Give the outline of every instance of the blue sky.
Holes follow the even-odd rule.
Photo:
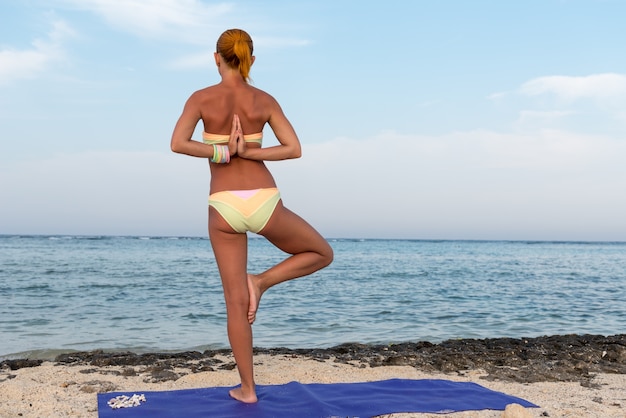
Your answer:
[[[581,240],[626,240],[626,56],[624,52],[626,3],[618,0],[334,1],[256,1],[216,2],[205,0],[4,0],[0,10],[0,234],[206,235],[206,203],[209,175],[206,161],[169,152],[170,134],[187,97],[196,90],[219,81],[211,56],[220,32],[234,26],[248,30],[255,42],[256,61],[251,74],[254,84],[275,96],[296,128],[304,147],[302,159],[268,164],[281,189],[285,204],[306,218],[327,237],[370,238]],[[266,128],[266,144],[276,141]]]

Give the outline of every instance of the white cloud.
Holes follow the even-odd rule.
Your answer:
[[[23,50],[9,49],[0,50],[0,84],[4,84],[16,79],[35,77],[50,67],[53,63],[58,62],[64,58],[63,41],[69,36],[73,35],[73,31],[65,22],[57,20],[53,23],[53,27],[48,35],[47,39],[37,39],[32,42],[32,48]]]
[[[199,45],[213,45],[220,33],[228,27],[239,27],[243,24],[246,29],[251,30],[264,27],[278,27],[281,23],[264,23],[265,18],[261,16],[247,16],[244,8],[238,7],[232,2],[209,3],[199,0],[57,0],[60,4],[70,5],[76,9],[88,11],[100,16],[113,27],[140,37],[182,42]],[[311,41],[295,37],[277,37],[261,34],[253,34],[255,45],[270,48],[290,48],[310,45]],[[170,64],[171,68],[201,68],[207,66],[207,55],[200,53],[180,57]]]
[[[494,93],[488,96],[500,110],[507,112],[515,111],[518,115],[511,125],[513,129],[533,130],[552,129],[593,132],[609,132],[616,128],[621,130],[625,119],[623,110],[626,106],[626,74],[604,73],[580,77],[568,76],[544,76],[527,81],[514,90]]]
[[[200,159],[186,158],[171,153],[147,152],[119,152],[112,151],[60,154],[36,160],[4,164],[0,169],[0,177],[13,180],[4,184],[0,191],[0,201],[4,202],[0,210],[0,230],[4,233],[14,233],[125,234],[161,234],[202,235],[206,227],[206,201],[208,190],[207,162]]]
[[[91,11],[101,16],[113,26],[142,37],[153,37],[161,39],[180,39],[188,42],[205,43],[207,30],[222,25],[222,21],[233,9],[233,3],[225,3],[207,4],[198,0],[65,0],[64,3],[70,4],[79,9]]]
[[[301,160],[270,164],[287,203],[330,236],[398,237],[534,239],[624,239],[626,227],[619,212],[626,209],[626,196],[616,195],[614,191],[626,188],[626,169],[620,161],[626,153],[626,144],[613,138],[579,135],[561,131],[546,131],[525,135],[503,134],[490,131],[475,131],[432,137],[388,133],[364,140],[340,139],[323,144],[304,145],[304,156]]]
[[[624,97],[626,94],[626,75],[613,73],[606,73],[579,77],[569,76],[550,76],[540,77],[529,81],[523,84],[519,90],[522,95],[535,96],[550,93],[567,100],[571,100],[585,98],[600,99],[618,97]]]
[[[511,92],[495,92],[497,93],[493,93],[487,96],[487,99],[496,101],[499,100],[506,98],[510,93]]]
[[[626,143],[609,137],[579,135],[561,131],[545,131],[530,135],[501,134],[489,131],[475,131],[438,136],[403,135],[387,132],[368,139],[339,138],[325,143],[303,144],[304,157],[298,160],[267,163],[275,176],[286,205],[306,219],[327,237],[514,239],[588,239],[623,240],[626,235],[626,225],[623,221],[626,205],[626,168],[623,163]],[[0,188],[0,231],[7,233],[206,235],[206,205],[209,177],[207,161],[169,153],[149,152],[88,152],[55,156],[35,161],[6,164],[0,167],[0,178],[14,179]]]
[[[548,111],[523,110],[519,112],[519,117],[516,123],[517,126],[525,126],[537,124],[544,126],[552,122],[558,121],[568,116],[576,114],[576,112],[572,111],[562,111],[558,110]]]
[[[204,50],[201,52],[184,55],[176,58],[169,63],[169,67],[173,69],[188,69],[209,68],[213,68],[214,65],[213,54],[216,49],[212,48]],[[310,42],[305,40],[292,39],[288,38],[274,38],[254,37],[254,44],[255,48],[261,46],[265,48],[272,48],[295,47],[305,46],[310,44]]]

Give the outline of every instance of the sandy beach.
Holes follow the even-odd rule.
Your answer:
[[[347,344],[329,349],[309,350],[274,349],[257,351],[255,358],[257,384],[278,384],[296,381],[307,383],[361,382],[398,378],[416,379],[433,378],[477,383],[488,388],[525,399],[541,407],[528,409],[517,415],[503,415],[502,411],[471,411],[448,414],[452,417],[626,417],[626,335],[612,337],[588,336],[567,336],[520,340],[506,339],[449,341],[438,344],[419,343],[393,346],[370,346]],[[115,391],[136,392],[236,385],[239,377],[228,349],[202,353],[147,354],[88,352],[58,356],[54,361],[3,360],[0,372],[0,417],[97,417],[96,393]],[[443,415],[413,413],[386,415],[386,417],[438,417]],[[564,351],[556,353],[554,342],[564,343]],[[472,359],[472,354],[485,360],[481,365]],[[514,351],[517,346],[524,346],[526,355],[520,356],[521,350]],[[547,361],[535,361],[540,353]],[[479,347],[496,346],[489,352]],[[457,366],[472,362],[477,367]],[[494,360],[495,357],[510,358],[510,361]],[[586,361],[581,355],[581,351],[589,354]],[[458,346],[467,346],[468,350],[458,350]],[[572,344],[585,342],[577,348]],[[524,369],[535,370],[525,374]],[[567,358],[579,358],[572,362]]]

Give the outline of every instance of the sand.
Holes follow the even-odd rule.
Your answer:
[[[232,357],[226,352],[214,356],[214,367],[207,367],[192,361],[180,367],[161,369],[146,365],[95,365],[83,362],[65,362],[45,361],[38,365],[11,370],[6,363],[0,371],[0,418],[22,417],[97,417],[97,392],[128,391],[137,393],[156,390],[170,390],[217,386],[235,386],[239,381]],[[575,417],[626,418],[626,374],[612,373],[599,373],[591,375],[583,381],[561,382],[536,382],[532,383],[487,379],[487,372],[479,369],[446,373],[427,371],[410,365],[373,367],[359,362],[337,362],[335,358],[320,359],[294,354],[257,354],[255,357],[257,384],[279,384],[294,381],[309,383],[361,382],[398,378],[420,379],[431,378],[477,383],[488,388],[525,399],[541,406],[523,411],[527,417]],[[502,417],[504,412],[486,410],[461,412],[445,415],[423,414],[391,414],[384,417]]]

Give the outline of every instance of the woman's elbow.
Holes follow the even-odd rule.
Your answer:
[[[170,148],[172,152],[177,153],[183,153],[183,150],[184,146],[178,141],[176,141],[172,140],[170,144]]]
[[[301,147],[298,146],[293,149],[291,153],[290,158],[295,159],[299,158],[302,156],[302,152]]]

